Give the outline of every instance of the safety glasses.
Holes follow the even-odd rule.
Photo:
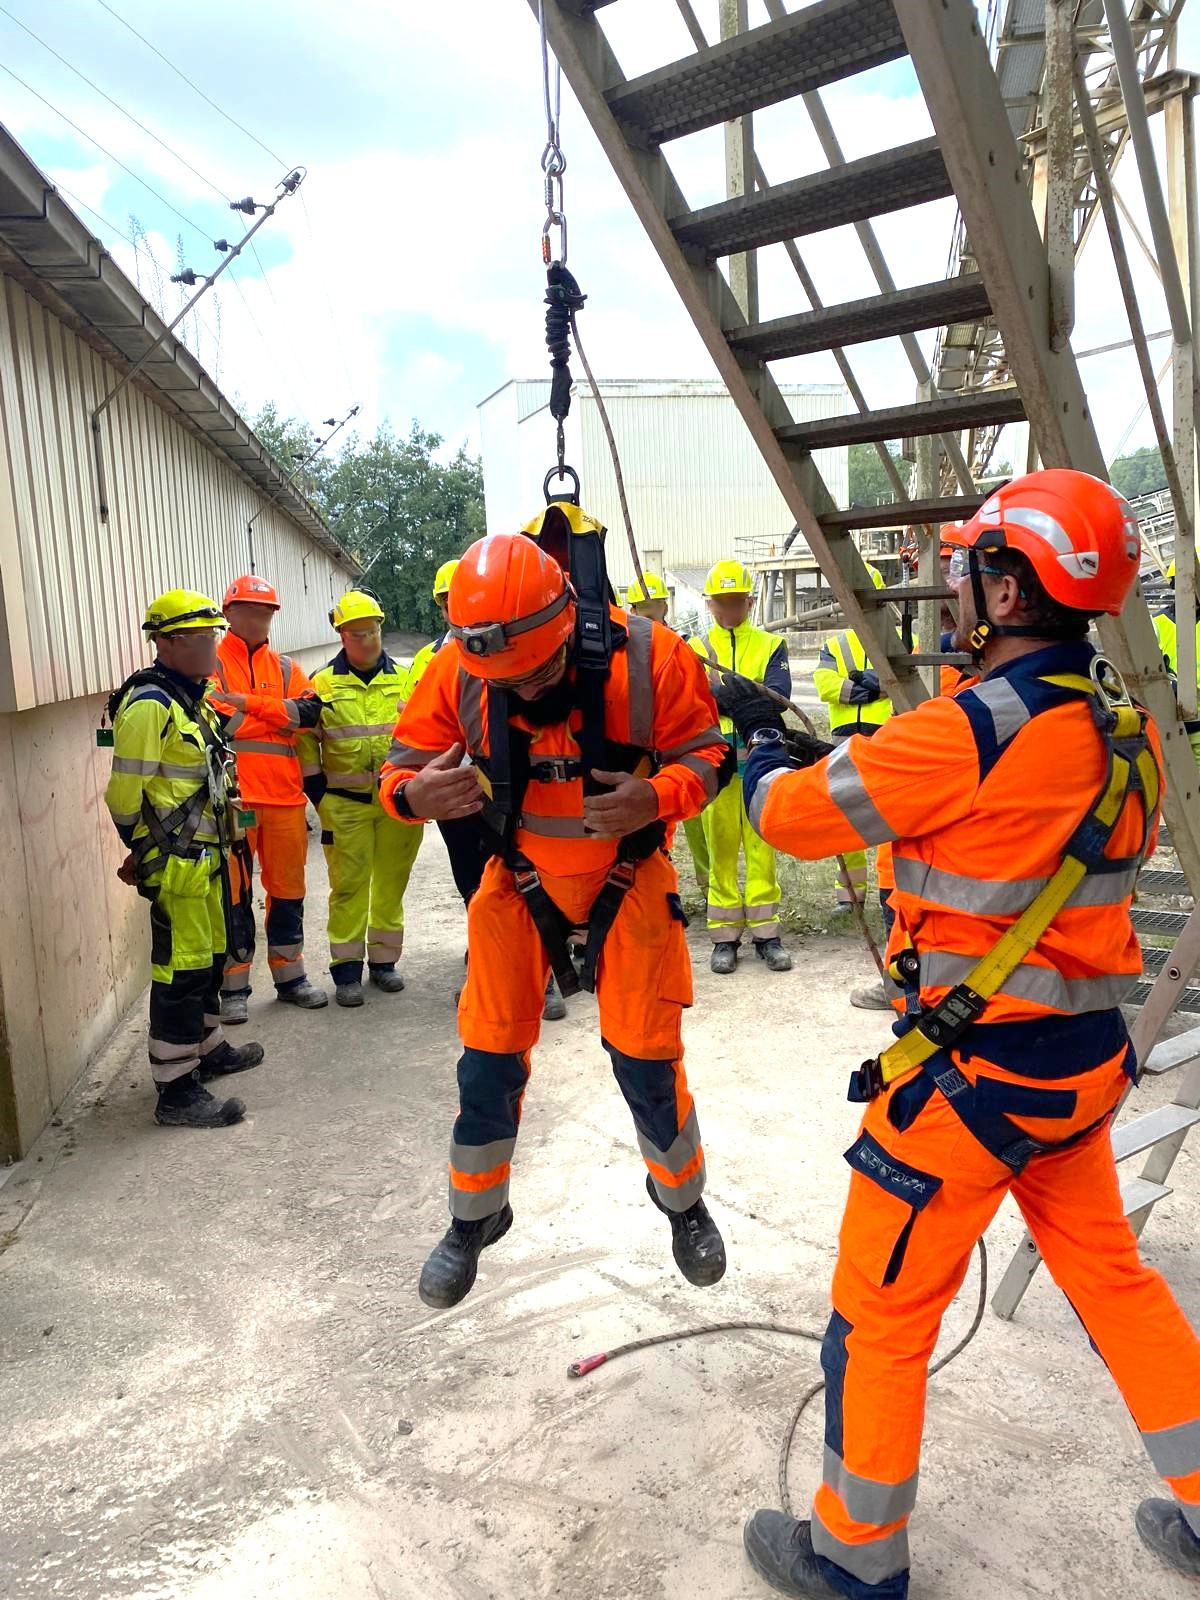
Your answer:
[[[553,682],[561,672],[565,664],[567,647],[563,645],[551,658],[533,673],[517,678],[495,678],[491,681],[499,688],[507,690],[517,690],[538,688]]]
[[[950,553],[947,577],[949,582],[958,582],[967,577],[970,570],[970,548],[958,546]],[[995,576],[1006,576],[1002,570],[991,565],[980,565],[978,569],[982,575]]]

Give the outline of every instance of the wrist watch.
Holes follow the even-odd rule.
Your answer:
[[[392,795],[392,802],[394,811],[398,817],[416,820],[416,814],[413,810],[406,793],[407,787],[407,782],[397,786]]]
[[[761,727],[756,729],[751,733],[747,742],[749,748],[754,748],[760,746],[776,746],[783,747],[785,738],[778,728],[772,727]]]

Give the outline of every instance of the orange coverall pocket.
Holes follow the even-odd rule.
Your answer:
[[[942,1186],[941,1178],[912,1167],[891,1154],[871,1133],[863,1131],[844,1156],[852,1170],[851,1189],[841,1231],[840,1247],[843,1254],[872,1284],[882,1288],[897,1281],[917,1217]]]
[[[693,977],[689,950],[683,931],[684,924],[673,913],[657,979],[657,995],[662,1000],[685,1007],[691,1007],[694,999]],[[667,895],[668,902],[676,897]]]

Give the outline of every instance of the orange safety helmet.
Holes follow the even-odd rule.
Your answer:
[[[1073,469],[1046,469],[1018,477],[1000,487],[950,541],[972,551],[1016,549],[1028,559],[1046,592],[1062,606],[1088,614],[1119,614],[1139,575],[1141,545],[1137,518],[1124,498],[1105,481]]]
[[[574,593],[560,565],[534,540],[522,534],[496,534],[480,540],[468,547],[452,578],[447,597],[449,627],[467,672],[484,679],[518,678],[537,672],[571,636],[575,623]]]
[[[233,580],[227,588],[222,603],[223,610],[233,603],[246,603],[267,605],[276,610],[281,608],[279,597],[274,587],[263,579],[253,575],[243,575]]]

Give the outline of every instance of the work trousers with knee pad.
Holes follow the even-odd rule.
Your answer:
[[[270,972],[277,990],[287,990],[304,982],[303,931],[306,865],[308,838],[304,805],[254,805],[256,824],[246,834],[251,875],[253,858],[257,858],[266,899],[265,926]],[[227,994],[249,994],[255,942],[254,920],[252,911],[246,931],[246,952],[243,959],[228,961],[221,990]],[[245,869],[241,852],[234,852],[230,864],[232,894],[235,905],[243,892],[250,893],[252,883],[243,881]]]
[[[425,831],[421,824],[402,822],[384,811],[376,794],[367,803],[327,792],[319,808],[330,889],[328,923],[332,975],[337,985],[361,981],[364,961],[377,970],[393,969],[402,954],[404,938],[404,896]]]
[[[714,943],[737,942],[747,930],[755,941],[779,936],[780,891],[775,850],[763,840],[751,825],[744,805],[742,778],[736,775],[701,814],[708,857],[708,933]],[[739,864],[741,855],[745,857],[745,889],[740,885]]]
[[[852,1173],[832,1291],[833,1310],[821,1354],[827,1384],[824,1473],[813,1506],[812,1539],[832,1584],[854,1599],[903,1600],[908,1586],[907,1521],[915,1503],[928,1367],[944,1312],[963,1282],[975,1246],[1010,1189],[1048,1266],[1123,1394],[1152,1462],[1177,1496],[1190,1526],[1200,1536],[1200,1343],[1160,1275],[1143,1264],[1122,1206],[1107,1120],[1083,1134],[1116,1107],[1126,1083],[1123,1051],[1100,1066],[1056,1081],[1040,1117],[1010,1116],[1022,1130],[1054,1144],[1084,1135],[1058,1152],[1035,1156],[1017,1176],[975,1139],[940,1093],[935,1092],[910,1123],[898,1113],[919,1080],[902,1083],[872,1103],[847,1157]],[[981,1067],[996,1107],[1029,1105],[1046,1088],[955,1054],[955,1066],[977,1084]]]
[[[150,878],[151,974],[148,1051],[152,1075],[156,1083],[167,1083],[191,1073],[202,1059],[224,1041],[220,1020],[220,991],[226,951],[225,904],[220,872],[220,857],[215,847],[208,847],[198,862],[171,857],[164,870]]]
[[[692,1002],[691,970],[674,870],[665,853],[657,852],[641,864],[610,931],[596,972],[602,1042],[634,1120],[641,1152],[660,1201],[672,1211],[685,1211],[703,1193],[705,1164],[695,1108],[685,1077],[681,1036],[681,1011]],[[493,858],[468,909],[468,972],[459,1003],[459,1032],[464,1047],[458,1068],[460,1110],[454,1126],[450,1158],[450,1208],[453,1216],[469,1221],[498,1213],[508,1200],[510,1173],[533,1046],[537,1042],[550,967],[538,932],[506,866]],[[604,870],[560,878],[541,873],[543,887],[573,925],[583,922],[605,879]]]

